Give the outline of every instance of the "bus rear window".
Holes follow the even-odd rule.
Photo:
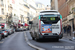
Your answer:
[[[45,24],[52,24],[56,23],[61,19],[58,17],[41,17],[41,21]]]

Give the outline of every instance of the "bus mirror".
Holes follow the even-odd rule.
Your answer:
[[[29,24],[33,24],[33,21],[29,21]]]

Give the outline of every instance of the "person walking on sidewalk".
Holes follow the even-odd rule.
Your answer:
[[[67,23],[67,36],[69,32],[69,25]]]
[[[64,33],[66,33],[66,28],[67,28],[64,24],[63,30],[64,28]]]
[[[71,26],[69,24],[69,31],[71,37]]]
[[[70,34],[69,40],[72,41],[71,36],[71,26],[69,25],[67,25],[67,35]]]
[[[71,26],[69,25],[67,25],[67,36],[69,33],[71,37]]]

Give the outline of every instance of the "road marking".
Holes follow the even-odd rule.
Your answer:
[[[3,43],[3,41],[0,42],[1,43]]]
[[[25,39],[28,45],[38,50],[45,50],[45,49],[38,47],[30,43],[27,37],[26,33],[24,33],[25,37]]]

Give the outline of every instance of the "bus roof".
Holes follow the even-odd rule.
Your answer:
[[[40,11],[40,15],[49,14],[61,14],[56,10],[42,10],[44,11]]]

